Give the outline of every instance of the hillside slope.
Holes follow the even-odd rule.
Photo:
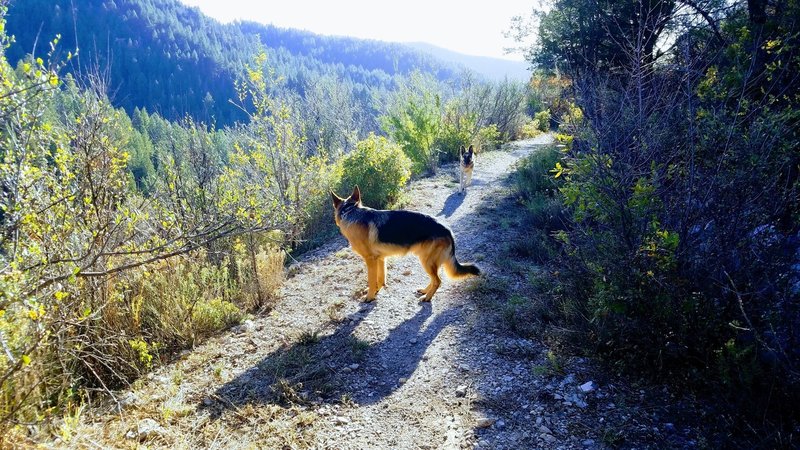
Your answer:
[[[358,86],[360,91],[393,89],[395,75],[402,75],[414,70],[432,73],[441,80],[455,77],[457,69],[424,53],[403,45],[349,38],[328,37],[306,32],[247,22],[223,24],[176,0],[16,0],[11,2],[8,17],[8,34],[16,37],[16,43],[8,51],[8,59],[12,65],[31,52],[43,57],[49,49],[47,42],[61,34],[57,55],[63,59],[67,52],[79,48],[78,56],[66,69],[71,72],[101,72],[106,76],[116,105],[124,107],[130,115],[136,107],[159,113],[169,119],[178,119],[187,114],[202,121],[214,120],[219,127],[245,119],[240,110],[229,102],[237,97],[233,82],[244,71],[244,67],[262,47],[267,51],[271,66],[286,79],[288,87],[298,93],[320,76],[329,75]]]
[[[408,44],[408,45],[419,50],[430,54],[438,59],[458,65],[469,69],[492,80],[501,81],[507,78],[512,80],[527,81],[532,77],[529,68],[529,63],[521,61],[516,61],[505,59],[468,55],[452,51],[426,43],[418,42]]]

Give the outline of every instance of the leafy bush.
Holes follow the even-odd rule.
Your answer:
[[[435,80],[430,76],[415,72],[406,83],[400,87],[386,115],[382,117],[382,124],[384,129],[401,147],[412,162],[412,170],[414,174],[420,174],[425,172],[434,173],[438,167],[439,157],[439,149],[435,147],[435,141],[440,131],[442,119],[442,106],[441,97]]]
[[[539,123],[535,120],[531,120],[522,126],[520,133],[520,139],[529,139],[538,136],[543,132],[539,128]]]
[[[501,133],[500,132],[495,124],[491,124],[478,130],[477,136],[475,138],[475,143],[479,151],[490,150],[496,149],[502,141]]]
[[[548,146],[532,154],[521,161],[513,173],[515,190],[520,202],[526,207],[529,224],[534,227],[542,230],[546,233],[562,228],[566,218],[564,213],[563,200],[559,192],[560,180],[553,177],[552,172],[563,156],[555,146]]]
[[[548,109],[537,112],[534,116],[533,120],[536,126],[539,131],[545,132],[549,131],[550,127],[551,118],[551,114],[549,109]]]
[[[249,234],[234,240],[231,264],[235,267],[236,283],[240,290],[237,304],[245,311],[258,310],[271,307],[277,297],[278,290],[284,281],[285,252],[280,247],[283,241],[281,233],[277,232],[257,234]]]
[[[344,195],[349,193],[356,184],[360,187],[364,204],[376,208],[382,208],[399,199],[400,193],[410,177],[411,162],[398,145],[383,137],[372,134],[357,144],[355,150],[346,156],[342,162],[342,177],[339,190]]]
[[[456,109],[457,105],[455,101],[447,105],[440,130],[435,141],[434,147],[440,150],[440,162],[453,161],[458,160],[460,148],[469,146],[472,142],[474,132],[477,128],[477,119],[476,114],[464,114]]]

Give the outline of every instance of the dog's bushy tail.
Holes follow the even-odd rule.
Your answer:
[[[445,266],[445,270],[450,278],[462,278],[470,276],[476,276],[480,275],[481,271],[476,265],[469,263],[460,264],[455,255],[455,241],[451,238],[451,247],[450,257],[443,266]]]

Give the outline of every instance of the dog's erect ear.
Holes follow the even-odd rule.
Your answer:
[[[358,185],[355,185],[353,192],[350,197],[349,199],[354,202],[356,203],[360,203],[361,199],[361,193],[359,188]]]
[[[334,208],[338,209],[344,200],[338,196],[331,190],[330,192],[332,197]]]
[[[473,149],[473,145],[470,145],[468,151],[469,153],[473,153],[474,147]]]
[[[462,145],[461,147],[460,145],[459,153],[462,154],[464,153],[465,149],[466,148]]]

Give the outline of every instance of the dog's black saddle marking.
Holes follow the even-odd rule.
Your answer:
[[[411,211],[397,210],[399,211],[386,211],[387,217],[375,222],[378,235],[378,241],[407,247],[419,243],[439,238],[448,238],[452,239],[452,234],[450,230],[431,216]]]

